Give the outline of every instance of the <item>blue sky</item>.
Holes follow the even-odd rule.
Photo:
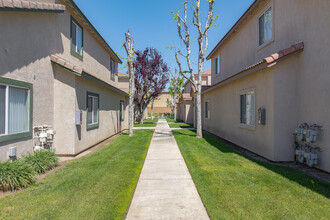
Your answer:
[[[175,12],[179,10],[183,11],[183,4],[184,0],[96,0],[75,0],[76,3],[109,44],[115,52],[117,52],[122,56],[126,57],[126,53],[122,45],[124,41],[124,34],[129,28],[134,38],[136,50],[143,50],[147,47],[153,47],[160,51],[168,65],[173,71],[177,66],[175,61],[174,52],[165,47],[173,45],[183,48],[178,37],[176,21],[172,19],[171,11]],[[209,30],[209,47],[207,55],[236,22],[253,2],[253,0],[216,0],[214,4],[214,9],[215,15],[220,15],[216,23],[219,25]],[[197,70],[197,55],[198,49],[196,41],[197,37],[196,27],[191,24],[190,29],[192,37],[192,60],[195,65],[193,66],[195,73]],[[206,0],[202,0],[202,18],[207,15],[208,6]],[[205,62],[204,70],[211,68],[209,60]],[[196,1],[192,0],[189,4],[191,6]],[[120,72],[127,72],[123,68]],[[190,12],[190,20],[192,21]]]

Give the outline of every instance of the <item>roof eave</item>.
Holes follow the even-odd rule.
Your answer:
[[[117,59],[118,60],[120,64],[122,64],[122,60],[119,57],[113,50],[101,35],[92,24],[89,20],[80,9],[73,0],[67,0],[70,4],[78,13],[85,21],[95,33],[99,38],[111,52]]]
[[[210,60],[214,54],[218,49],[228,38],[232,33],[234,33],[237,28],[242,22],[242,21],[246,19],[249,14],[253,11],[262,0],[255,0],[251,5],[240,18],[227,33],[219,42],[209,54],[206,58],[208,60]]]
[[[280,51],[265,58],[261,61],[253,65],[248,67],[241,71],[205,89],[202,93],[203,94],[207,92],[209,92],[219,87],[232,82],[246,76],[261,70],[275,66],[277,63],[282,61],[304,50],[304,42],[300,42]]]

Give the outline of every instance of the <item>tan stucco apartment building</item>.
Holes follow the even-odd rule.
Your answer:
[[[56,149],[56,153],[62,155],[75,155],[128,127],[126,106],[127,98],[127,93],[118,88],[117,66],[121,61],[108,44],[72,0],[32,0],[28,1],[12,0],[0,0],[0,117],[0,160],[7,160],[9,148],[16,147],[18,157],[33,150],[33,127],[45,125],[51,126],[56,132],[53,145]]]
[[[154,101],[153,106],[153,113],[156,114],[171,114],[172,112],[171,106],[168,104],[173,103],[173,97],[167,92],[163,91]],[[151,104],[149,104],[147,109],[147,113],[150,114],[151,112]]]
[[[233,27],[208,55],[207,59],[212,60],[212,86],[202,91],[203,107],[203,129],[219,136],[273,161],[293,161],[295,153],[293,146],[294,140],[293,132],[302,122],[315,123],[323,126],[323,131],[319,132],[317,145],[321,147],[322,152],[318,152],[318,168],[330,172],[330,98],[330,64],[329,60],[330,52],[330,31],[329,27],[330,19],[330,0],[292,0],[288,1],[278,0],[256,0]],[[259,108],[265,111],[265,124],[259,124],[257,112]]]
[[[182,94],[180,98],[177,102],[177,119],[190,124],[195,124],[196,119],[195,108],[195,89],[192,85],[192,84],[188,79],[183,86]],[[202,74],[202,86],[203,88],[211,85],[211,69],[204,71],[200,74]],[[194,79],[196,80],[198,79],[198,75],[196,72],[194,75]]]

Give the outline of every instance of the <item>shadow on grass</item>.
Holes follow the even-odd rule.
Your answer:
[[[170,128],[192,128],[194,127],[190,124],[182,123],[172,123],[174,124],[169,124]]]
[[[277,165],[253,159],[236,151],[231,147],[230,147],[217,138],[207,134],[203,133],[203,139],[207,141],[211,145],[216,148],[223,153],[231,153],[239,155],[265,168],[286,178],[299,184],[304,187],[309,189],[317,193],[326,197],[326,198],[330,198],[330,184],[317,179],[306,174],[296,170],[292,168],[281,165]],[[183,136],[196,137],[196,131],[191,130],[189,133],[184,133],[188,130],[183,131],[181,130],[174,130],[173,133],[178,136]],[[312,185],[311,180],[315,181]]]

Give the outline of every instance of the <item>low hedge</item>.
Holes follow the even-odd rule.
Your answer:
[[[29,153],[28,155],[23,157],[22,159],[25,163],[30,164],[35,171],[40,174],[45,172],[54,168],[58,165],[58,158],[56,154],[52,151],[48,150],[41,150],[33,153]]]
[[[12,191],[27,187],[29,185],[35,183],[35,175],[38,173],[44,173],[48,170],[52,169],[58,165],[58,158],[56,154],[52,151],[48,150],[37,151],[29,154],[18,160],[14,161],[8,161],[0,163],[0,190],[5,191]]]
[[[8,161],[1,163],[0,164],[0,189],[3,191],[9,191],[7,190],[13,191],[22,188],[24,188],[31,184],[35,182],[35,172],[33,168],[28,164],[20,160],[17,160],[17,161],[10,162],[12,161]]]

